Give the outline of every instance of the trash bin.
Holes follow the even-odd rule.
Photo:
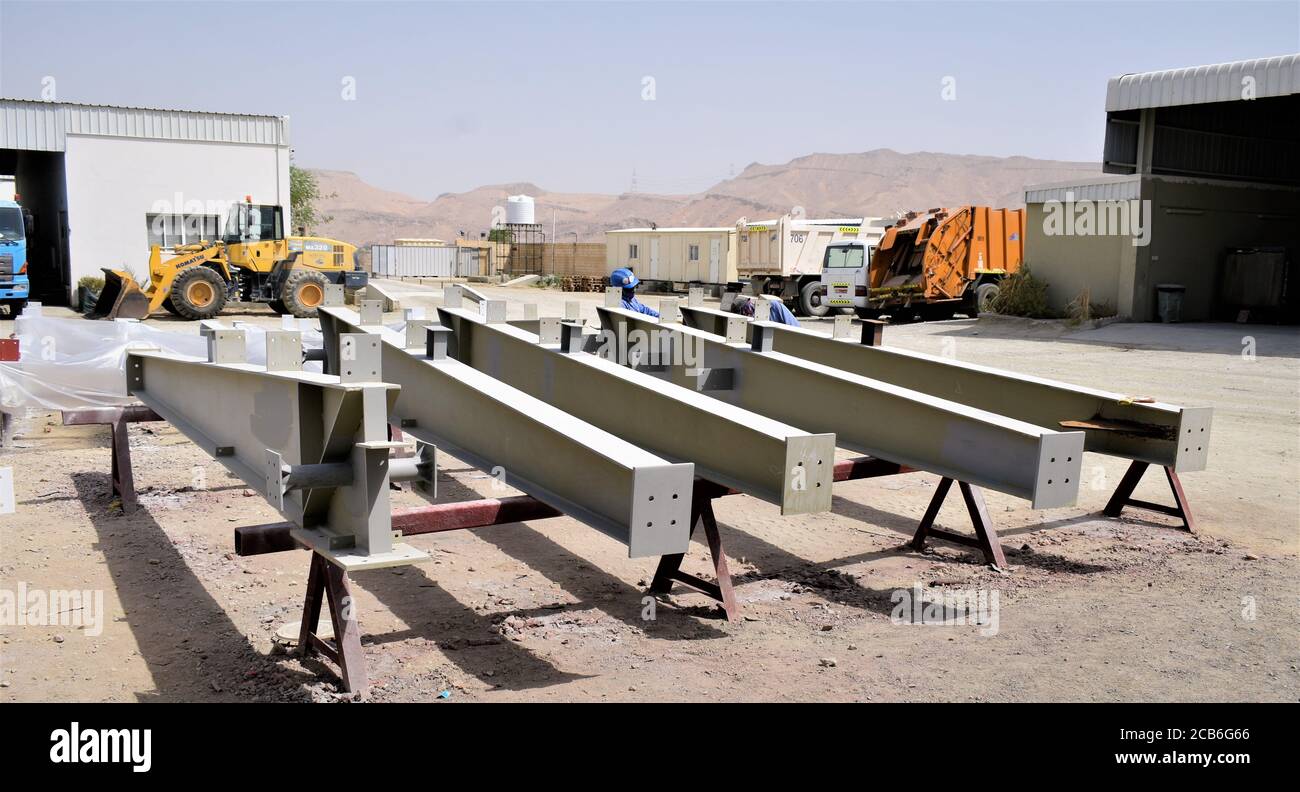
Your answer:
[[[1157,314],[1162,323],[1171,323],[1181,321],[1181,309],[1186,286],[1179,284],[1157,284],[1155,288],[1157,299]]]

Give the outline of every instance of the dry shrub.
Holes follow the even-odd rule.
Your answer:
[[[999,292],[993,302],[993,310],[1000,314],[1033,318],[1048,318],[1052,315],[1048,305],[1046,282],[1034,277],[1027,266],[1003,279],[999,285]]]

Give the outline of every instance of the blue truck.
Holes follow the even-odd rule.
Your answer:
[[[0,200],[0,304],[10,316],[18,315],[27,303],[30,293],[30,284],[28,274],[27,239],[31,224],[31,215],[13,200]]]

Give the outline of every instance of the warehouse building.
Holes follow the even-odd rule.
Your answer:
[[[1112,176],[1075,182],[1037,185],[1027,187],[1026,263],[1048,283],[1051,306],[1059,312],[1086,291],[1093,305],[1102,304],[1138,322],[1161,318],[1161,292],[1181,303],[1180,320],[1251,318],[1269,320],[1293,318],[1300,302],[1300,136],[1300,55],[1286,56],[1115,77],[1108,83],[1103,171]]]
[[[50,304],[67,304],[80,277],[102,275],[101,268],[125,268],[144,279],[151,243],[167,248],[218,235],[230,204],[247,196],[257,203],[282,205],[286,233],[290,228],[288,117],[229,114],[0,99],[0,175],[12,175],[20,202],[33,213],[35,225],[28,249],[33,299]]]
[[[606,231],[606,266],[607,274],[619,268],[631,268],[643,281],[658,282],[682,289],[690,284],[723,284],[737,280],[736,265],[736,227],[701,228],[636,228]]]

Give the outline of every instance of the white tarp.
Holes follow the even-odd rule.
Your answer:
[[[20,361],[0,363],[0,407],[6,412],[17,413],[25,409],[52,410],[125,405],[135,402],[125,391],[125,354],[127,349],[158,349],[165,352],[206,358],[207,340],[199,335],[197,325],[188,326],[185,332],[169,332],[131,320],[95,321],[78,318],[56,318],[40,316],[38,309],[16,319],[16,334],[20,343]],[[265,365],[265,328],[242,322],[232,322],[229,326],[246,331],[247,362],[257,365]],[[323,343],[319,329],[302,331],[304,347],[319,347]],[[304,364],[304,370],[321,372],[319,361]]]

